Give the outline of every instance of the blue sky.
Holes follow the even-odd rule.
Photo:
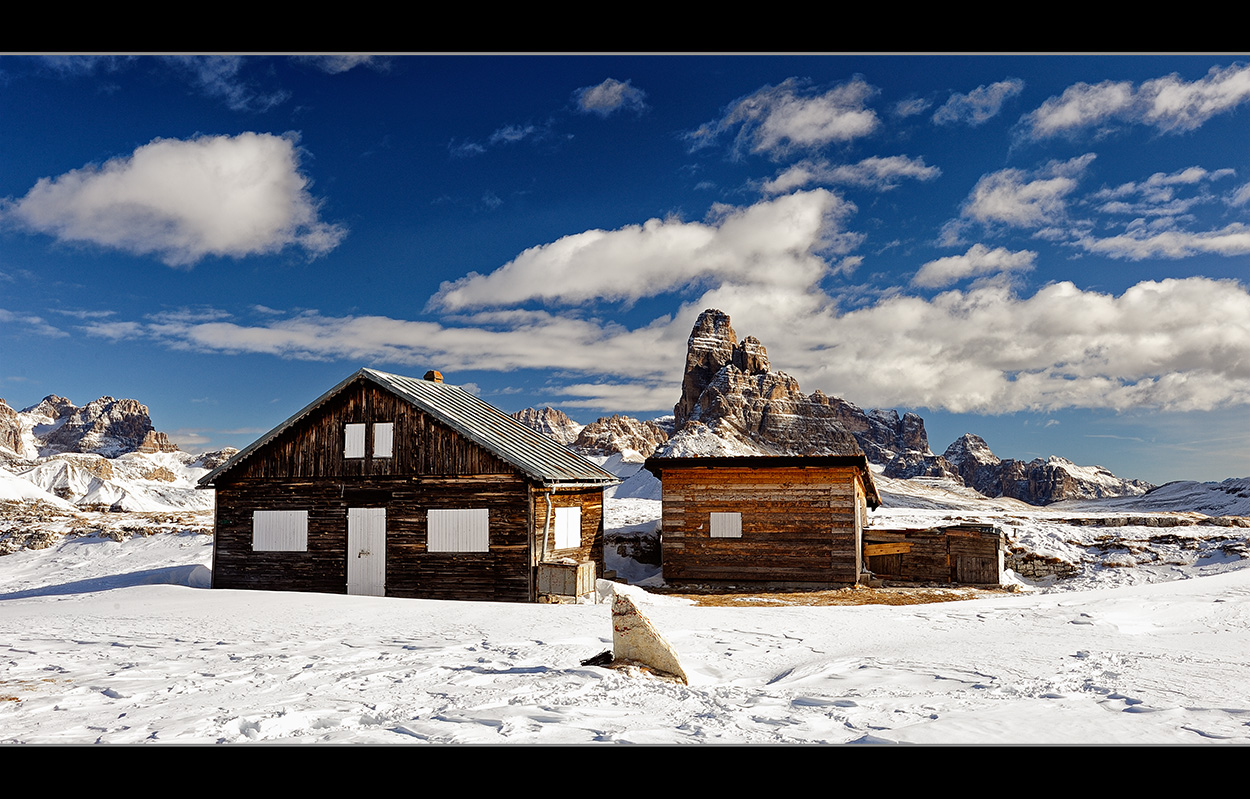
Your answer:
[[[550,403],[585,423],[610,412],[656,417],[677,402],[687,336],[698,312],[714,306],[730,314],[737,334],[762,339],[774,364],[811,390],[924,415],[935,452],[966,432],[981,434],[1000,457],[1062,456],[1154,482],[1250,475],[1250,290],[1250,59],[1220,56],[385,56],[370,57],[0,57],[0,396],[19,409],[55,392],[81,404],[102,395],[137,398],[185,450],[245,445],[362,365],[419,376],[432,367],[507,411]]]

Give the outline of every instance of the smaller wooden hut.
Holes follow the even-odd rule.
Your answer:
[[[747,583],[757,587],[823,588],[857,583],[862,569],[862,532],[867,523],[867,511],[882,504],[864,454],[839,456],[782,456],[649,458],[644,466],[662,481],[662,518],[661,539],[664,579],[669,582]]]
[[[922,529],[869,529],[864,532],[864,553],[868,570],[877,578],[907,582],[930,582],[978,585],[999,585],[1003,574],[1006,545],[1004,533],[994,525],[961,524]]]
[[[612,475],[457,386],[443,384],[441,374],[432,370],[422,380],[362,368],[200,480],[200,487],[217,490],[212,584],[214,588],[285,590],[423,598],[534,601],[572,586],[575,591],[593,590],[595,576],[602,572],[604,488],[620,482]]]

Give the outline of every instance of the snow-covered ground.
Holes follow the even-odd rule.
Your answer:
[[[918,508],[875,511],[874,524],[928,524],[950,519],[994,518],[1013,534],[1076,564],[1078,576],[1021,593],[933,605],[733,608],[700,607],[626,586],[677,650],[691,682],[687,687],[640,673],[579,665],[612,645],[608,605],[519,605],[206,589],[212,538],[195,533],[163,533],[120,541],[98,535],[63,539],[49,548],[0,556],[0,742],[63,743],[112,742],[631,743],[1250,743],[1250,563],[1206,540],[1214,534],[1244,541],[1246,529],[1193,525],[1165,528],[1068,524],[1063,511]],[[646,532],[655,527],[659,503],[643,497],[610,500],[606,525],[618,533]],[[608,567],[646,573],[609,547]],[[1140,535],[1157,537],[1144,547],[1115,547]]]

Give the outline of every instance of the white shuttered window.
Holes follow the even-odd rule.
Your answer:
[[[710,536],[725,538],[742,538],[742,532],[741,513],[714,512],[710,514]]]
[[[307,551],[308,511],[304,510],[270,511],[255,510],[253,516],[253,551]]]
[[[556,549],[576,548],[581,546],[581,507],[562,507],[555,509],[555,524],[554,533]]]
[[[345,443],[344,458],[364,458],[365,454],[365,439],[366,425],[362,423],[354,423],[345,425]]]
[[[388,458],[392,457],[393,451],[393,423],[375,423],[373,426],[373,436],[374,440],[373,449],[373,457]]]
[[[427,551],[432,552],[489,552],[489,509],[430,509],[427,516],[428,528]]]

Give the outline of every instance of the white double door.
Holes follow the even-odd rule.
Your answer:
[[[386,521],[385,508],[349,508],[347,528],[347,594],[385,596],[385,581]]]

